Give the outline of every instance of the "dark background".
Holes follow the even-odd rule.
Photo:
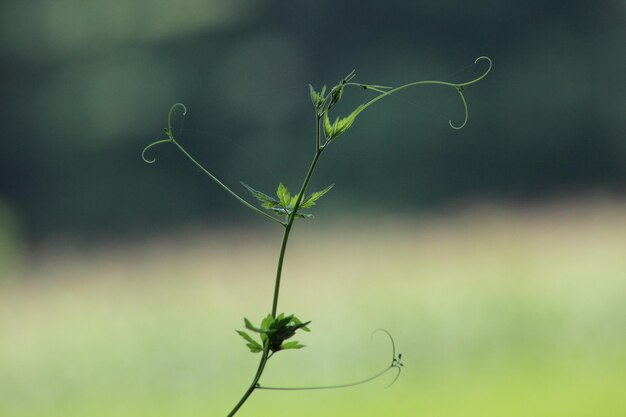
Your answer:
[[[318,212],[353,210],[370,212],[435,211],[476,201],[530,202],[591,193],[623,196],[626,183],[626,148],[624,114],[626,107],[625,67],[626,9],[623,2],[487,0],[470,2],[441,0],[366,2],[154,1],[3,1],[0,7],[0,88],[2,92],[0,152],[0,227],[13,239],[33,244],[57,236],[80,240],[141,237],[187,225],[248,218],[243,209],[199,174],[173,147],[163,146],[154,151],[159,163],[149,166],[140,161],[142,147],[160,137],[170,105],[180,100],[190,109],[183,123],[175,118],[179,140],[223,181],[239,191],[240,179],[269,193],[280,180],[293,189],[298,188],[312,154],[314,125],[307,84],[332,84],[355,68],[358,81],[394,85],[424,79],[463,81],[478,75],[485,67],[472,64],[477,56],[488,55],[494,60],[493,72],[482,82],[466,89],[471,121],[461,132],[449,129],[447,120],[460,121],[463,111],[453,90],[433,87],[411,90],[374,106],[324,156],[312,188],[338,183]],[[353,89],[339,110],[345,112],[372,95]]]

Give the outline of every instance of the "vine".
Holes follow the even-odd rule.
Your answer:
[[[387,330],[379,329],[372,334],[382,332],[388,336],[392,346],[392,359],[386,368],[364,379],[350,383],[316,386],[296,387],[279,387],[259,384],[268,361],[278,352],[306,347],[297,341],[288,341],[299,331],[309,332],[310,321],[304,322],[294,315],[277,314],[284,260],[290,234],[296,218],[309,218],[313,216],[305,211],[315,206],[319,199],[333,189],[334,183],[320,191],[305,195],[319,159],[328,146],[351,127],[359,115],[375,103],[404,89],[426,85],[439,85],[452,88],[457,92],[463,107],[464,115],[462,122],[456,126],[451,120],[447,121],[452,129],[462,129],[469,121],[469,110],[464,94],[465,88],[480,81],[488,75],[492,68],[492,60],[486,56],[481,56],[475,60],[474,64],[484,61],[489,65],[479,77],[462,83],[455,83],[433,80],[416,81],[393,88],[384,86],[354,82],[355,70],[346,76],[328,92],[325,85],[319,92],[309,85],[311,101],[315,110],[316,125],[315,134],[315,152],[297,195],[292,195],[283,183],[279,183],[275,197],[255,189],[241,181],[242,186],[261,204],[259,209],[228,187],[187,152],[174,136],[172,125],[172,117],[175,110],[180,107],[184,116],[188,111],[182,103],[175,103],[169,110],[165,132],[166,138],[154,141],[144,148],[141,156],[144,161],[151,164],[156,162],[156,158],[148,159],[145,154],[158,145],[171,143],[204,174],[240,203],[265,218],[282,226],[284,231],[278,259],[271,308],[271,312],[261,322],[258,328],[250,320],[244,319],[244,327],[258,337],[253,337],[244,330],[236,330],[252,353],[261,353],[259,365],[250,385],[227,416],[234,416],[255,390],[291,391],[335,389],[351,387],[367,383],[380,377],[393,370],[397,371],[390,387],[398,378],[403,366],[401,354],[396,355],[396,346],[393,338]],[[360,105],[345,117],[338,116],[331,124],[329,113],[341,99],[345,91],[348,87],[356,87],[376,92],[377,96]]]

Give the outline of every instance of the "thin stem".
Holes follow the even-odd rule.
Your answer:
[[[233,417],[236,413],[247,400],[250,396],[259,386],[258,382],[263,372],[268,359],[269,359],[268,355],[269,349],[269,343],[264,348],[260,362],[255,376],[252,382],[244,394],[235,406],[227,416],[228,417]]]
[[[167,119],[168,127],[164,130],[168,138],[155,141],[146,146],[143,150],[141,156],[144,162],[151,164],[157,161],[155,158],[149,159],[146,158],[146,152],[153,147],[165,143],[172,143],[194,164],[206,175],[220,186],[224,190],[233,197],[245,206],[266,218],[285,226],[285,223],[266,213],[249,203],[225,185],[205,168],[195,159],[178,143],[174,137],[172,126],[172,117],[176,108],[180,107],[183,111],[183,116],[188,112],[184,104],[180,103],[175,103],[169,110]]]
[[[395,342],[391,334],[386,329],[377,329],[372,334],[372,339],[377,333],[382,333],[387,335],[391,344],[391,362],[389,366],[381,371],[365,379],[350,383],[339,384],[319,386],[293,387],[274,387],[257,385],[258,389],[286,391],[322,390],[346,388],[364,384],[376,379],[388,372],[390,370],[396,368],[398,372],[393,380],[387,387],[393,385],[400,375],[403,365],[401,361],[402,355],[396,356]]]
[[[316,151],[319,151],[320,149],[320,122],[321,118],[318,114],[317,109],[316,110]]]
[[[380,377],[392,369],[401,369],[396,366],[391,365],[372,376],[362,380],[356,382],[350,383],[332,385],[320,386],[296,387],[280,387],[260,386],[262,385],[257,386],[257,389],[271,390],[284,391],[294,391],[315,390],[338,389],[351,387],[361,385],[369,382]]]
[[[319,128],[320,120],[319,116],[316,116],[316,143],[317,145],[315,154],[301,188],[296,202],[286,224],[281,222],[280,223],[285,226],[285,230],[282,242],[277,268],[276,278],[272,306],[272,317],[276,317],[284,258],[290,233],[299,208],[305,192],[316,166],[318,160],[323,150],[319,145],[320,141],[320,130]],[[255,389],[260,388],[259,381],[263,373],[266,363],[271,355],[269,352],[269,343],[266,342],[256,374],[252,382],[241,398],[232,410],[227,417],[232,417],[248,399]],[[204,170],[206,174],[216,181],[221,184],[218,180],[211,175],[208,171]],[[186,154],[186,152],[176,143],[179,148]],[[195,162],[195,160],[189,156],[191,160]],[[225,186],[222,187],[229,191]],[[201,169],[203,168],[196,163]]]
[[[469,81],[461,83],[455,83],[433,80],[428,80],[413,82],[394,88],[385,91],[375,86],[370,86],[361,83],[347,82],[343,85],[348,86],[365,87],[381,93],[380,95],[370,100],[353,113],[354,118],[355,117],[371,105],[384,98],[404,89],[420,85],[440,85],[454,88],[458,93],[464,109],[464,120],[460,125],[456,126],[449,119],[449,125],[454,129],[460,129],[464,127],[468,121],[469,116],[467,103],[462,92],[464,88],[481,80],[489,74],[492,68],[492,62],[490,58],[486,56],[482,56],[475,59],[475,64],[482,60],[486,60],[488,63],[488,68],[478,77]]]
[[[285,223],[262,211],[256,207],[252,205],[242,198],[228,187],[212,174],[205,168],[195,159],[173,138],[168,141],[170,141],[197,167],[206,175],[215,182],[223,189],[229,194],[245,206],[249,208],[255,212],[273,221],[285,226]]]
[[[279,257],[276,276],[272,308],[272,317],[276,317],[279,295],[283,265],[285,254],[290,233],[298,210],[318,160],[323,150],[323,149],[318,148],[312,161],[303,183],[292,211],[289,217],[286,225],[280,252]],[[318,119],[317,139],[319,142],[319,121]]]

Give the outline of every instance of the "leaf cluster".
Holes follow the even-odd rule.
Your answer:
[[[291,195],[286,186],[281,182],[278,186],[275,198],[255,189],[243,182],[240,183],[256,198],[261,202],[261,207],[272,211],[276,214],[288,216],[291,215],[300,196],[299,194]],[[333,188],[334,183],[320,191],[314,192],[307,197],[302,199],[295,216],[301,218],[310,218],[314,215],[306,213],[301,213],[299,209],[308,209],[315,205],[318,200]]]
[[[256,327],[246,318],[244,318],[244,324],[247,329],[260,335],[261,344],[247,333],[243,331],[237,330],[237,333],[247,342],[246,345],[252,353],[263,352],[266,348],[275,353],[282,350],[299,349],[306,347],[297,341],[284,342],[295,335],[296,331],[300,329],[309,332],[310,330],[307,326],[310,322],[303,322],[294,315],[285,316],[283,312],[274,318],[270,313],[262,321],[260,327]]]
[[[318,118],[322,120],[324,132],[327,142],[341,135],[351,127],[356,118],[369,104],[365,103],[360,105],[350,114],[346,117],[337,117],[333,123],[330,123],[329,112],[341,99],[346,86],[351,85],[358,85],[366,89],[370,88],[379,92],[383,89],[388,87],[363,84],[358,84],[350,83],[356,74],[354,70],[333,87],[327,97],[325,96],[326,86],[322,88],[321,92],[316,92],[313,87],[309,84],[310,90],[311,100],[318,114]]]

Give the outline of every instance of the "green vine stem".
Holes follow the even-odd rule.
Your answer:
[[[354,70],[344,78],[326,94],[326,86],[318,93],[310,86],[312,102],[315,108],[316,125],[315,134],[315,152],[298,194],[288,202],[282,200],[284,196],[289,194],[281,183],[283,195],[280,202],[243,184],[255,197],[263,202],[262,207],[287,216],[284,222],[254,206],[233,191],[209,171],[186,151],[175,138],[172,129],[172,117],[175,110],[180,107],[185,115],[188,109],[181,103],[176,103],[170,109],[168,115],[168,125],[165,130],[166,138],[154,141],[143,149],[142,158],[146,163],[154,163],[156,158],[146,159],[146,153],[157,145],[171,143],[200,170],[221,188],[246,207],[258,214],[284,227],[284,231],[277,264],[270,318],[274,320],[281,319],[286,327],[294,316],[283,318],[277,316],[283,266],[290,234],[296,217],[305,217],[298,210],[314,205],[316,200],[327,192],[332,186],[311,196],[303,203],[307,189],[321,155],[332,141],[349,129],[360,113],[382,99],[407,88],[423,85],[438,85],[453,88],[457,91],[464,110],[464,117],[461,124],[455,126],[450,119],[448,124],[454,129],[461,129],[467,124],[469,117],[468,105],[463,92],[466,87],[478,82],[487,76],[492,68],[492,60],[485,55],[475,59],[474,65],[486,60],[488,68],[478,77],[463,83],[455,83],[433,80],[417,81],[394,88],[370,84],[357,83],[352,81],[355,76]],[[384,332],[390,338],[392,349],[392,361],[386,368],[365,379],[350,383],[320,386],[296,387],[278,387],[266,386],[259,383],[269,359],[281,348],[282,338],[277,346],[271,347],[268,338],[271,330],[248,327],[265,335],[262,347],[244,332],[240,332],[253,352],[262,352],[259,364],[251,383],[227,417],[234,416],[255,390],[293,391],[335,389],[351,387],[367,383],[384,375],[395,368],[398,372],[391,384],[395,382],[402,371],[401,355],[396,356],[395,342],[388,331],[380,329],[375,332]],[[359,106],[346,117],[336,119],[334,123],[330,124],[329,113],[341,98],[346,87],[359,87],[379,93],[379,95]],[[289,342],[293,345],[283,348],[302,348],[295,342]],[[320,138],[323,130],[325,141]],[[302,323],[295,329],[305,327]]]
[[[316,166],[318,160],[323,150],[318,146],[308,171],[303,182],[292,212],[289,216],[286,224],[279,255],[275,282],[271,313],[272,317],[276,317],[284,259],[291,230],[303,197]],[[262,354],[257,373],[249,387],[234,408],[228,415],[228,417],[233,417],[247,399],[259,386],[258,382],[261,376],[268,359],[269,351],[267,345]],[[320,131],[319,126],[321,117],[317,117],[316,139],[316,143],[320,143]]]
[[[394,384],[400,375],[403,365],[401,361],[402,357],[402,354],[396,355],[395,343],[393,338],[387,330],[383,329],[378,329],[372,334],[372,338],[377,332],[384,332],[389,338],[392,348],[392,359],[390,364],[384,369],[367,378],[355,382],[340,384],[317,386],[295,387],[278,387],[257,385],[257,389],[281,391],[295,391],[318,390],[323,390],[347,388],[364,384],[372,381],[384,375],[395,368],[397,372],[391,383],[387,385],[387,388]]]
[[[283,222],[252,205],[233,191],[210,172],[186,151],[173,136],[171,121],[172,114],[175,109],[180,106],[183,110],[183,115],[186,115],[187,110],[183,103],[175,103],[170,109],[168,116],[168,126],[165,130],[165,132],[168,137],[167,139],[158,140],[150,144],[143,149],[142,154],[143,161],[150,164],[156,162],[155,158],[150,160],[145,157],[147,151],[160,144],[169,143],[173,144],[199,169],[207,176],[216,183],[229,194],[245,206],[264,217],[285,226]]]
[[[381,94],[368,102],[360,108],[356,114],[357,115],[371,105],[385,97],[407,88],[422,85],[440,85],[454,88],[458,93],[462,103],[464,111],[464,117],[463,121],[460,125],[455,126],[450,119],[448,122],[451,128],[459,130],[463,128],[467,123],[469,119],[469,113],[467,103],[463,93],[465,87],[477,83],[488,75],[492,68],[492,60],[486,56],[481,56],[476,59],[474,63],[476,64],[483,60],[487,61],[488,67],[479,77],[463,83],[455,83],[433,80],[427,80],[414,82],[386,90],[381,89],[380,86],[375,86],[366,84],[349,82],[345,86],[354,86],[369,89],[381,93]]]

